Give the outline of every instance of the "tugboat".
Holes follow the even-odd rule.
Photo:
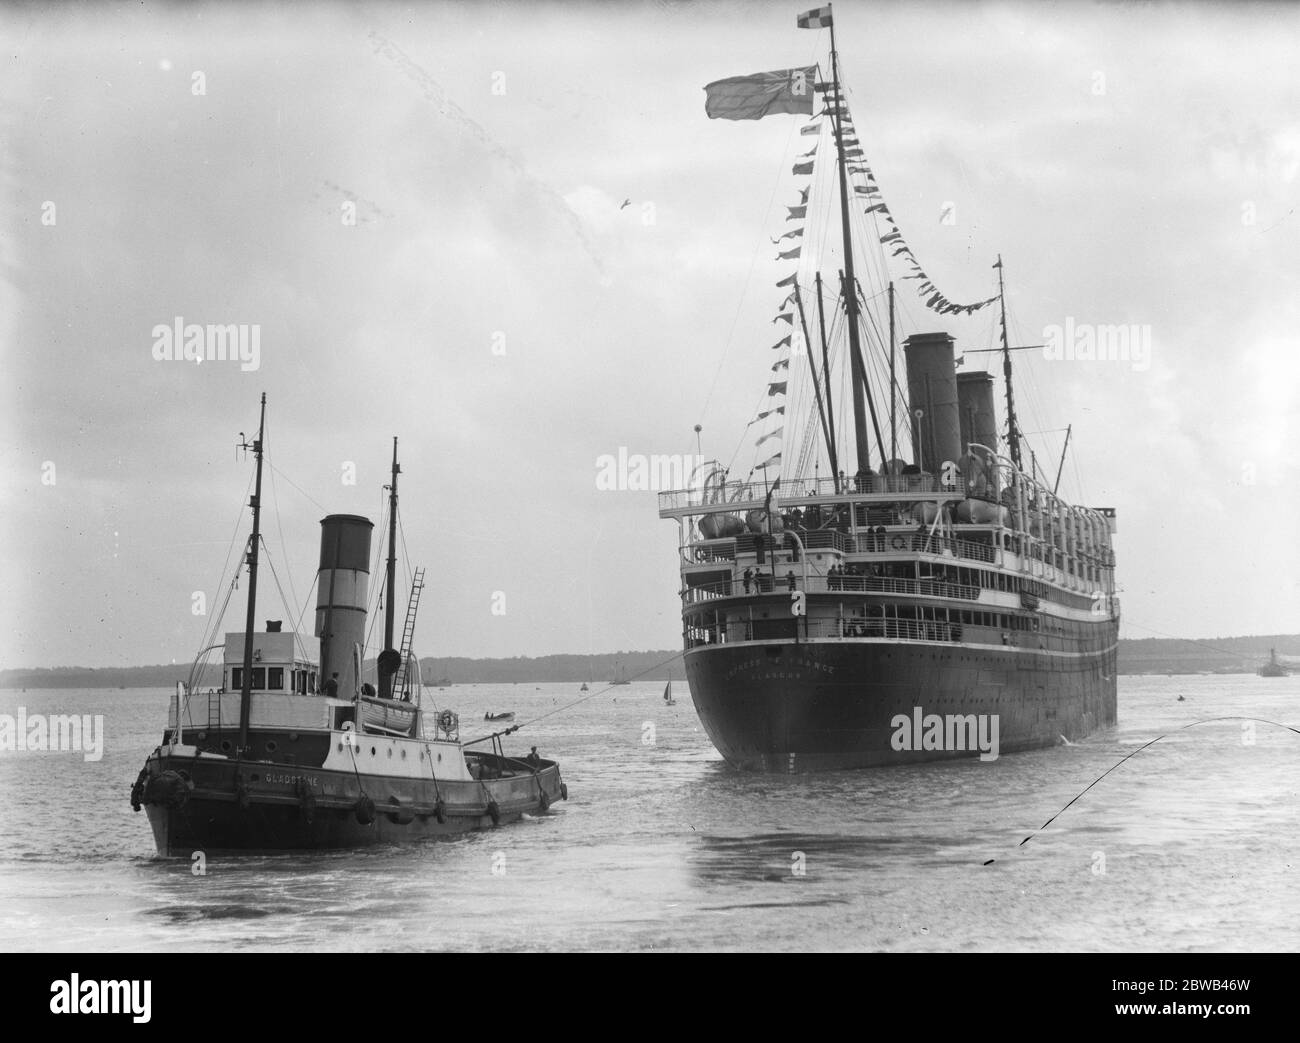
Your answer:
[[[1262,666],[1257,670],[1258,676],[1271,678],[1288,676],[1289,672],[1286,666],[1279,662],[1275,648],[1270,648],[1270,661]]]
[[[694,704],[710,740],[732,767],[781,773],[862,768],[1012,752],[1076,741],[1116,722],[1119,608],[1112,543],[1116,512],[1065,501],[1029,449],[1016,416],[1011,353],[1046,346],[1009,344],[1002,259],[997,257],[997,294],[965,305],[948,300],[925,271],[890,212],[850,114],[829,4],[797,16],[798,28],[830,30],[830,63],[735,77],[705,85],[709,118],[751,121],[789,113],[806,119],[788,139],[804,149],[792,164],[800,194],[788,203],[776,259],[786,261],[775,318],[777,344],[763,345],[753,365],[767,385],[754,420],[754,463],[746,475],[714,461],[696,469],[703,482],[659,495],[659,516],[676,522],[685,671]],[[904,340],[905,372],[897,373],[894,268],[943,324],[989,309],[1000,344],[976,350],[1000,354],[1005,385],[1005,427],[995,419],[993,374],[958,370],[954,338],[946,329],[914,332]]]
[[[269,853],[397,843],[497,826],[544,812],[568,793],[555,761],[506,756],[499,732],[467,745],[460,740],[458,715],[427,705],[417,658],[411,649],[423,571],[416,569],[400,646],[394,648],[395,551],[399,469],[395,438],[390,492],[384,647],[377,660],[378,688],[362,680],[372,522],[361,516],[337,514],[322,519],[315,630],[320,660],[311,660],[300,637],[271,620],[264,631],[255,631],[266,396],[262,395],[258,437],[249,446],[257,459],[251,535],[245,555],[248,589],[246,628],[199,652],[187,682],[178,682],[160,745],[149,755],[131,791],[132,808],[146,812],[160,857],[186,857],[193,853]],[[209,653],[224,648],[221,687],[202,691],[198,686]],[[491,743],[491,751],[467,749],[478,742]]]

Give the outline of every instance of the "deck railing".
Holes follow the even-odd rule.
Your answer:
[[[809,499],[872,495],[917,496],[928,499],[938,496],[949,496],[959,499],[966,497],[965,479],[958,475],[953,482],[943,483],[939,476],[925,474],[885,476],[866,475],[861,478],[847,478],[840,484],[829,478],[783,481],[773,494],[771,485],[763,482],[732,482],[700,488],[667,491],[659,493],[659,508],[661,512],[696,507],[741,509],[764,504],[771,492],[774,501],[784,504]]]
[[[796,572],[795,589],[816,593],[856,592],[861,593],[874,592],[959,599],[975,601],[979,599],[981,589],[977,586],[937,580],[853,575],[810,575],[806,580]],[[743,578],[693,586],[686,589],[682,596],[686,605],[749,594],[789,592],[789,579],[780,574],[774,579],[770,572],[754,574],[747,590]]]
[[[1001,546],[963,538],[918,532],[914,526],[877,533],[860,532],[852,535],[836,530],[797,530],[807,552],[831,550],[850,555],[879,555],[884,556],[919,553],[991,563],[997,562],[999,549],[1018,555],[1025,554],[1036,563],[1065,570],[1067,554],[1011,534],[1006,534]],[[759,534],[743,534],[726,540],[700,541],[681,547],[682,560],[687,564],[724,564],[735,560],[735,554],[756,553]],[[1079,554],[1079,560],[1092,568],[1112,568],[1115,563],[1114,553],[1107,548],[1094,554]],[[793,549],[780,532],[772,535],[782,561]]]
[[[849,640],[867,638],[955,643],[964,640],[978,640],[985,643],[1000,640],[1005,644],[1018,644],[1012,632],[1000,632],[993,628],[969,626],[956,622],[848,616],[835,619],[802,619],[732,621],[709,627],[690,627],[686,633],[685,644],[687,648],[708,644],[721,644],[751,641],[796,640]]]

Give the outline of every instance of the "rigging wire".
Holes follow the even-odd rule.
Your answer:
[[[244,514],[248,507],[249,496],[254,480],[254,474],[250,472],[242,504],[238,513],[226,557],[221,570],[218,588],[225,583],[225,580],[235,546],[239,544],[239,534],[243,524]],[[220,623],[220,617],[213,620],[205,634],[203,647],[207,647],[213,643]],[[235,568],[231,579],[232,587],[237,584],[244,562],[242,553],[239,563]],[[243,542],[243,547],[249,546],[246,538]]]
[[[754,249],[739,298],[710,387],[700,411],[700,415],[706,415],[723,369],[735,341],[736,328],[745,305],[760,250],[764,249],[768,244],[765,235]],[[780,188],[784,175],[785,166],[789,161],[790,151],[790,139],[798,135],[797,126],[792,124],[782,158],[778,165],[771,192],[763,211],[764,215],[772,213],[773,203]]]
[[[286,579],[288,583],[290,592],[293,596],[293,605],[299,604],[294,584],[287,544],[283,536],[281,512],[278,503],[278,493],[274,478],[274,468],[271,468],[271,475],[270,482],[278,535],[281,549],[286,559]],[[263,439],[264,443],[263,447],[264,455],[269,455],[266,443],[269,442],[269,433],[264,433]],[[286,604],[288,611],[292,616],[292,609]]]
[[[269,567],[281,599],[282,604],[290,618],[293,618],[294,607],[287,600],[272,558],[264,534],[261,538],[262,548],[266,551],[265,560]],[[304,659],[309,659],[305,646],[302,642],[298,629],[297,623],[295,623],[293,634],[295,639],[295,644],[301,652]],[[305,606],[298,618],[299,623],[305,611]]]
[[[320,510],[328,514],[329,510],[318,502],[305,491],[295,483],[285,474],[268,462],[268,466],[272,471],[276,473]]]
[[[1020,841],[1016,848],[1022,847],[1039,834],[1090,790],[1131,758],[1151,747],[1166,737],[1202,724],[1231,721],[1249,721],[1266,724],[1284,729],[1300,736],[1300,728],[1260,718],[1233,716],[1226,716],[1195,721],[1160,735],[1130,752],[1086,786],[1036,830]],[[997,859],[989,859],[982,864],[987,866],[995,863]]]
[[[377,622],[381,605],[385,583],[381,580],[376,587],[363,648],[363,659],[371,647],[375,626]],[[381,489],[379,494],[381,499],[380,515],[381,519],[380,526],[382,532],[387,529],[387,497]],[[384,542],[381,538],[377,543],[374,562],[371,569],[371,575],[379,575],[379,565],[384,547]]]

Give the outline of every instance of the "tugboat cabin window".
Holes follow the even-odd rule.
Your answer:
[[[269,674],[268,678],[269,682],[269,690],[274,691],[283,691],[284,687],[284,667],[268,667]]]
[[[254,667],[252,671],[251,690],[266,690],[266,667]],[[242,667],[234,667],[231,671],[231,690],[237,690],[242,689],[243,671]]]

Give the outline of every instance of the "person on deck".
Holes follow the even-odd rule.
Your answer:
[[[339,690],[338,673],[334,672],[331,677],[326,683],[324,687],[324,694],[329,698],[337,698]]]
[[[541,760],[536,746],[532,746],[529,754],[526,759],[529,764],[535,767],[540,766]]]
[[[796,589],[796,577],[792,570],[789,570],[786,578],[789,591],[794,592]]]

